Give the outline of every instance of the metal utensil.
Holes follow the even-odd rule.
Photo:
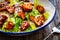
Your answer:
[[[44,40],[48,40],[46,39],[48,38],[54,33],[60,33],[60,23],[56,26],[58,27],[54,27],[53,26],[52,31],[48,36],[44,38]]]

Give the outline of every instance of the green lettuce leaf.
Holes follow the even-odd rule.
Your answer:
[[[14,28],[13,27],[14,32],[18,32],[19,28],[19,26],[22,22],[22,19],[17,17],[15,23],[16,21]]]
[[[32,16],[36,16],[41,14],[37,9],[33,8],[32,12],[28,13]]]
[[[44,14],[45,19],[47,20],[49,17],[49,13],[46,11]]]
[[[36,29],[36,25],[32,22],[30,22],[30,26],[32,30],[35,30]]]

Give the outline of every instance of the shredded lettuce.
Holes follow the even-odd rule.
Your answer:
[[[27,21],[30,21],[29,17],[29,13],[27,11],[26,13],[26,17]]]
[[[11,6],[15,4],[15,0],[11,1],[13,0],[10,0],[10,4],[8,5],[12,5]]]
[[[21,1],[18,3],[23,4],[24,4],[24,1]]]
[[[16,21],[14,28],[13,27],[14,32],[18,32],[19,28],[20,23],[21,24],[23,20],[22,19],[17,17],[15,23]]]
[[[49,13],[46,11],[44,14],[45,19],[47,20],[49,17]]]
[[[15,25],[15,18],[10,18],[10,21],[14,23]]]
[[[14,18],[18,16],[16,15],[19,13],[14,13]]]
[[[32,31],[31,27],[30,26],[25,30],[23,31],[26,32]]]
[[[3,28],[6,26],[7,22],[5,22],[2,27],[2,29],[5,33],[6,30]]]
[[[34,7],[36,8],[37,5],[41,5],[42,7],[42,4],[38,1],[40,0],[34,0]]]
[[[32,22],[30,22],[30,26],[32,30],[35,30],[36,29],[36,25]]]
[[[38,4],[39,3],[38,0],[34,0],[34,6],[35,8]]]
[[[16,2],[19,2],[21,0],[16,0]]]
[[[36,16],[41,14],[37,9],[33,8],[32,12],[28,13],[31,14],[29,15]]]
[[[10,0],[10,4],[9,5],[11,6],[20,1],[18,0]]]

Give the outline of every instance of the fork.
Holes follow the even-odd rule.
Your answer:
[[[60,23],[56,26],[58,27],[54,27],[53,26],[52,31],[48,36],[43,39],[46,40],[54,33],[60,33]]]

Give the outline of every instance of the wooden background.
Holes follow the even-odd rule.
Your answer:
[[[0,40],[42,40],[50,33],[51,33],[52,30],[51,29],[59,23],[60,23],[60,0],[50,0],[54,5],[56,8],[56,14],[57,14],[54,20],[49,26],[50,27],[47,27],[35,33],[29,34],[31,35],[21,36],[11,36],[0,33]],[[50,36],[47,40],[60,40],[60,34],[54,34]]]

